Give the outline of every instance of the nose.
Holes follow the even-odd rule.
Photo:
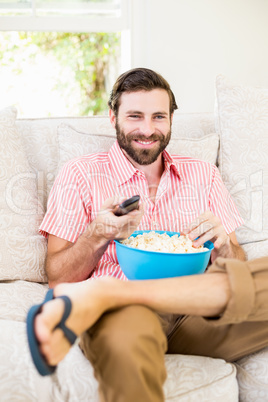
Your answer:
[[[145,135],[149,136],[153,134],[155,132],[155,128],[154,123],[151,118],[148,117],[148,118],[145,117],[142,122],[140,127],[140,131]]]

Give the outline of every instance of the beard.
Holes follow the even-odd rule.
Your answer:
[[[148,137],[139,132],[134,132],[127,135],[120,127],[117,120],[116,122],[116,130],[117,140],[120,147],[122,149],[137,163],[140,165],[149,165],[156,161],[158,157],[164,150],[167,146],[170,140],[171,136],[171,130],[165,135],[159,133],[155,133]],[[136,140],[141,141],[158,141],[158,145],[151,149],[137,149],[132,146],[132,141]]]

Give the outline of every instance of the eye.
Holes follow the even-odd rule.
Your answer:
[[[136,119],[141,117],[139,115],[131,114],[133,115],[129,115],[129,118]]]
[[[155,118],[156,119],[160,120],[165,119],[166,116],[162,115],[156,115]]]

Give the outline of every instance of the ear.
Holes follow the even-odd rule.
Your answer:
[[[172,125],[174,113],[172,113],[170,117],[170,121],[171,125]]]
[[[114,113],[110,108],[109,110],[109,116],[112,127],[115,128],[116,124],[116,117]]]

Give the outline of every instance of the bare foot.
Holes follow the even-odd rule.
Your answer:
[[[54,329],[61,320],[64,310],[64,303],[62,299],[57,299],[58,296],[65,295],[69,297],[72,303],[72,310],[65,324],[70,329],[78,336],[80,335],[94,324],[106,310],[112,307],[110,303],[107,291],[111,283],[118,280],[111,278],[96,280],[89,280],[77,283],[66,283],[58,285],[54,288],[54,299],[46,303],[43,307],[41,312],[37,316],[34,323],[34,329],[38,340],[40,344],[40,350],[49,364],[53,366],[63,359],[68,352],[71,346],[60,328]]]

